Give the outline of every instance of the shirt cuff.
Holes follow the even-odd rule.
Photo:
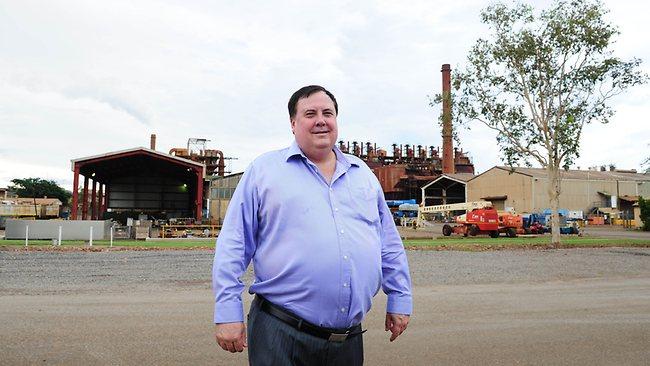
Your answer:
[[[387,301],[387,313],[410,315],[412,312],[412,297],[401,297],[397,295],[389,295]]]
[[[243,304],[240,302],[231,302],[227,303],[215,303],[214,312],[214,323],[224,323],[243,322],[244,317],[243,308]]]

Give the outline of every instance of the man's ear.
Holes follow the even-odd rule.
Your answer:
[[[295,121],[294,119],[290,119],[290,121],[292,133],[293,134],[295,135],[295,130],[294,132],[295,126]]]

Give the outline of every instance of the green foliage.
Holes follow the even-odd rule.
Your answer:
[[[643,224],[642,226],[642,230],[645,231],[650,231],[650,200],[643,199],[643,197],[639,197],[639,201],[638,202],[640,209],[640,218]]]
[[[594,122],[608,123],[615,111],[607,104],[609,99],[630,87],[647,82],[648,78],[640,69],[641,60],[634,58],[626,62],[614,56],[612,46],[619,30],[605,20],[607,11],[599,1],[554,1],[549,9],[535,12],[532,6],[519,3],[510,6],[499,3],[489,6],[481,12],[481,18],[491,31],[489,38],[480,38],[469,52],[466,69],[455,72],[452,83],[454,92],[452,99],[458,123],[465,124],[476,120],[497,132],[497,141],[503,160],[510,166],[537,163],[548,171],[548,188],[550,205],[554,212],[551,221],[553,227],[560,225],[557,211],[561,189],[560,168],[568,169],[579,156],[579,147],[584,125]],[[560,244],[560,233],[554,230],[551,243]]]
[[[72,194],[58,185],[55,181],[38,178],[26,178],[24,179],[14,179],[10,181],[15,185],[8,187],[20,197],[30,197],[41,198],[45,196],[49,198],[58,198],[64,205],[67,204]]]
[[[600,2],[584,1],[556,1],[549,9],[536,12],[530,5],[516,4],[511,7],[503,4],[491,5],[482,11],[481,20],[491,29],[491,37],[479,39],[469,53],[466,68],[455,73],[453,80],[454,111],[460,124],[478,120],[498,133],[497,139],[504,161],[511,166],[535,161],[543,167],[568,168],[579,155],[579,148],[583,127],[592,122],[608,123],[614,112],[605,102],[630,87],[647,81],[647,76],[640,69],[640,59],[624,61],[613,56],[612,45],[618,32],[616,27],[605,20],[607,11]]]

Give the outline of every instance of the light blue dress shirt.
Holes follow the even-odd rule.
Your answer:
[[[295,142],[290,147],[267,153],[254,160],[244,173],[229,204],[222,229],[217,240],[213,269],[213,288],[215,296],[214,323],[243,322],[243,308],[241,296],[244,286],[241,279],[252,258],[255,278],[249,290],[290,311],[311,323],[325,327],[342,328],[359,324],[371,307],[371,301],[381,286],[388,297],[387,312],[402,314],[412,314],[411,280],[404,248],[376,177],[363,161],[354,156],[345,154],[335,147],[336,169],[329,185],[315,164],[308,160]]]

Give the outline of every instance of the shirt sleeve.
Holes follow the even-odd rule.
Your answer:
[[[244,316],[243,305],[241,296],[244,288],[244,284],[241,278],[245,272],[256,249],[256,235],[258,223],[257,215],[259,204],[257,189],[255,182],[254,167],[252,163],[246,170],[236,188],[229,204],[220,233],[216,241],[216,245],[212,273],[212,285],[215,298],[214,313],[214,323],[243,322]]]
[[[381,237],[382,243],[382,287],[387,296],[387,312],[390,313],[411,315],[413,306],[412,298],[410,273],[407,258],[401,238],[394,223],[392,215],[386,203],[383,192],[379,186],[378,191],[378,206],[382,229]]]

